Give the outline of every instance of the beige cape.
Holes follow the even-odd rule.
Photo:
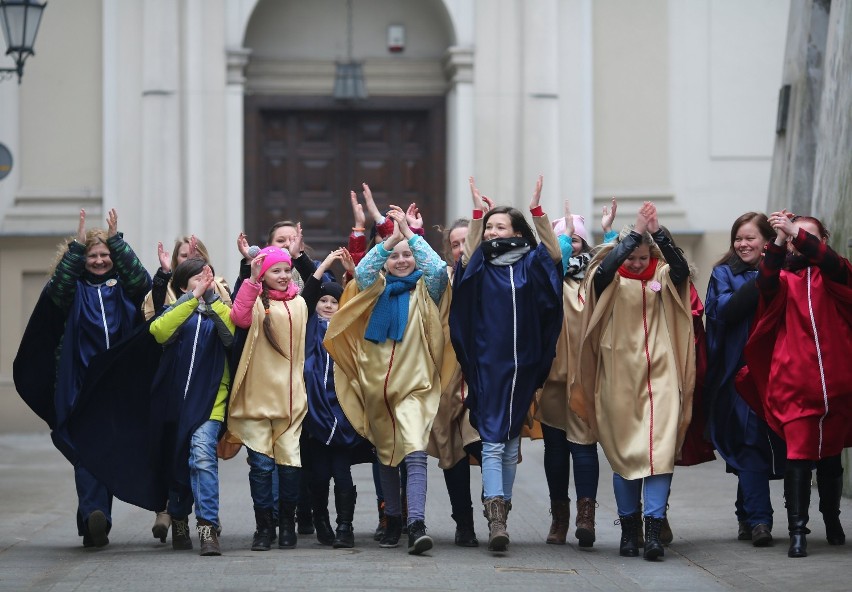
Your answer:
[[[563,282],[563,325],[556,347],[556,355],[549,374],[542,389],[536,392],[534,418],[544,424],[565,431],[567,440],[580,444],[592,444],[596,441],[589,426],[570,408],[570,391],[569,386],[573,384],[579,362],[579,345],[581,334],[582,314],[585,297],[581,282],[567,277]]]
[[[272,327],[285,356],[276,351],[267,339],[262,327],[265,312],[259,297],[255,302],[252,313],[252,321],[233,383],[229,408],[228,431],[228,442],[241,442],[251,449],[275,458],[276,464],[300,467],[301,463],[299,442],[303,420],[307,412],[307,396],[304,378],[305,346],[305,332],[308,315],[306,303],[300,295],[287,302],[270,300],[270,316]]]
[[[652,475],[672,472],[692,415],[692,397],[695,379],[695,354],[688,280],[678,288],[670,282],[668,265],[660,261],[651,282],[625,279],[618,274],[597,300],[590,285],[584,310],[579,374],[575,380],[571,408],[587,421],[602,447],[614,471],[626,479],[636,479]],[[596,268],[590,268],[586,277],[593,278]],[[646,355],[645,324],[647,322],[648,350]],[[646,302],[643,321],[643,282]],[[582,396],[576,396],[576,386],[581,387]]]
[[[375,446],[379,461],[386,466],[397,466],[408,453],[425,450],[441,396],[441,374],[445,336],[438,308],[430,296],[421,278],[410,294],[408,320],[402,341],[387,340],[378,344],[365,340],[364,335],[375,303],[385,289],[385,278],[381,274],[376,282],[365,291],[359,291],[356,281],[349,282],[341,298],[341,307],[332,318],[323,343],[335,362],[335,385],[342,410],[356,431]],[[449,290],[445,290],[442,300],[448,297]]]

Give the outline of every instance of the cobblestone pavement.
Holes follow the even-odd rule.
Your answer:
[[[151,536],[152,513],[115,501],[110,545],[100,550],[83,549],[75,524],[76,501],[71,467],[53,447],[47,434],[0,435],[0,590],[109,591],[249,590],[253,592],[304,590],[475,590],[483,592],[538,590],[785,590],[851,590],[852,545],[832,547],[826,543],[815,489],[812,499],[808,558],[786,558],[786,523],[780,482],[772,483],[772,500],[777,514],[776,545],[760,549],[736,540],[737,525],[733,510],[736,483],[721,461],[676,470],[669,514],[675,537],[663,560],[655,563],[618,556],[619,527],[613,524],[616,515],[609,467],[602,454],[596,544],[590,551],[571,544],[560,546],[544,544],[550,521],[548,496],[542,464],[543,443],[524,441],[509,523],[511,543],[507,554],[490,554],[484,544],[472,549],[453,546],[454,529],[442,473],[430,459],[426,522],[436,546],[423,557],[408,556],[404,547],[381,550],[371,537],[377,521],[370,468],[364,464],[353,469],[359,494],[355,517],[356,547],[348,551],[318,546],[313,536],[301,536],[296,550],[249,551],[254,524],[244,454],[220,464],[223,557],[199,557],[196,552],[177,552]],[[852,500],[843,499],[841,519],[852,535]],[[486,523],[476,507],[476,529],[481,541],[487,539]],[[472,490],[479,496],[479,470],[472,467]]]

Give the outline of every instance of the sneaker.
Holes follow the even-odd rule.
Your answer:
[[[433,547],[433,541],[426,533],[426,529],[424,521],[420,520],[416,520],[408,525],[408,553],[414,555],[419,555]]]

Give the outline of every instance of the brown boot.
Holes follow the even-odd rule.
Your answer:
[[[551,510],[552,520],[549,533],[546,539],[546,544],[552,544],[565,545],[567,534],[570,522],[570,499],[564,500],[551,500]]]
[[[659,540],[663,545],[668,546],[673,540],[673,533],[671,529],[670,524],[666,515],[663,519],[659,536]]]
[[[172,520],[167,511],[156,512],[154,524],[152,528],[152,533],[154,538],[159,538],[162,543],[166,542],[167,537]]]
[[[200,556],[221,556],[221,551],[216,531],[216,527],[210,522],[205,520],[198,520],[197,526],[197,530],[200,542]]]
[[[484,500],[485,511],[487,515],[489,524],[489,550],[495,552],[505,552],[509,543],[509,536],[507,532],[507,526],[506,522],[507,508],[504,498],[500,497],[491,497]]]
[[[577,500],[576,528],[575,535],[579,542],[579,547],[592,547],[595,540],[595,517],[596,501],[592,498],[582,498]]]

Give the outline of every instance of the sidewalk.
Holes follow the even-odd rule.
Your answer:
[[[487,551],[487,526],[478,506],[474,506],[480,548],[467,549],[453,546],[454,528],[443,478],[434,460],[430,460],[426,523],[436,546],[423,557],[408,556],[403,545],[396,549],[380,549],[371,537],[377,521],[371,472],[365,464],[354,469],[359,496],[355,515],[356,547],[350,551],[318,546],[313,536],[302,536],[295,551],[250,552],[249,547],[254,526],[244,453],[220,465],[223,557],[199,558],[196,536],[194,552],[175,552],[151,536],[152,513],[116,501],[113,509],[114,525],[108,546],[100,550],[83,549],[75,527],[76,498],[71,467],[52,446],[48,434],[0,435],[0,590],[113,591],[245,590],[250,592],[305,590],[466,590],[484,592],[539,590],[775,590],[850,590],[852,544],[833,548],[826,543],[816,492],[812,496],[808,559],[788,559],[785,515],[780,482],[772,482],[776,545],[761,550],[736,540],[737,525],[732,508],[737,484],[720,461],[676,470],[669,514],[675,539],[660,563],[618,556],[619,527],[612,524],[616,516],[609,466],[602,454],[596,543],[592,550],[544,544],[550,521],[547,491],[542,464],[542,442],[524,441],[509,523],[510,552],[498,556]],[[841,519],[852,536],[852,500],[843,499]],[[479,469],[472,467],[472,489],[477,500],[480,486]]]

